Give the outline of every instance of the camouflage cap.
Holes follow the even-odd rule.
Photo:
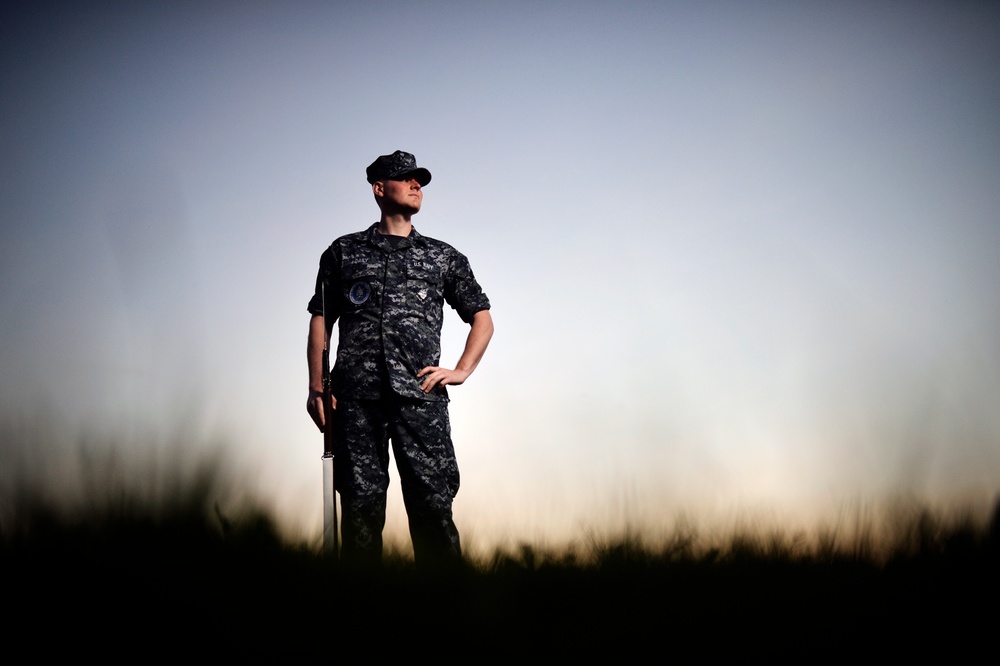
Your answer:
[[[426,186],[431,181],[431,173],[425,168],[417,167],[415,158],[413,154],[398,150],[390,155],[383,155],[377,158],[366,170],[367,180],[370,184],[383,179],[398,179],[405,175],[412,175],[421,186]]]

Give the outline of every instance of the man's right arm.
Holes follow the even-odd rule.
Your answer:
[[[323,353],[326,335],[324,317],[320,315],[313,315],[310,321],[307,345],[307,358],[309,374],[309,396],[307,402],[307,410],[321,432],[324,430],[326,417],[323,406],[323,396],[324,392],[323,379]],[[332,407],[336,409],[336,398],[331,396]]]
[[[307,411],[322,433],[324,429],[327,415],[323,406],[324,381],[323,370],[324,349],[329,343],[327,339],[328,331],[325,314],[329,316],[330,328],[338,318],[338,312],[328,310],[332,304],[329,299],[324,303],[325,292],[335,293],[336,287],[330,285],[337,273],[332,269],[336,263],[332,245],[321,256],[314,295],[310,301],[308,309],[312,315],[309,325],[307,345],[307,357],[309,380],[309,395],[307,399]],[[331,395],[332,408],[336,409],[336,399]]]

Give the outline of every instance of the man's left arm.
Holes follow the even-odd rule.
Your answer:
[[[463,384],[477,367],[487,348],[494,331],[494,327],[489,309],[477,311],[473,317],[470,330],[463,353],[454,370],[438,366],[429,366],[424,368],[417,374],[417,378],[424,378],[420,389],[425,393],[429,393],[438,386],[454,386]]]

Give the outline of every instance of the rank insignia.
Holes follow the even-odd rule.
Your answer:
[[[420,289],[417,293],[418,298],[422,301],[426,300],[428,294],[427,289]]]

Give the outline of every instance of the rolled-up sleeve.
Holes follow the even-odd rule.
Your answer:
[[[307,310],[313,315],[325,316],[328,329],[338,318],[338,313],[335,305],[338,301],[336,296],[339,285],[335,284],[339,279],[339,275],[333,268],[335,264],[332,249],[328,248],[321,257],[315,285],[315,291],[307,306]],[[327,295],[326,311],[324,314],[324,304],[323,300],[324,284]]]
[[[490,301],[477,281],[466,257],[460,253],[456,251],[450,260],[445,285],[445,300],[451,307],[455,309],[463,321],[470,324],[477,312],[490,309]]]

